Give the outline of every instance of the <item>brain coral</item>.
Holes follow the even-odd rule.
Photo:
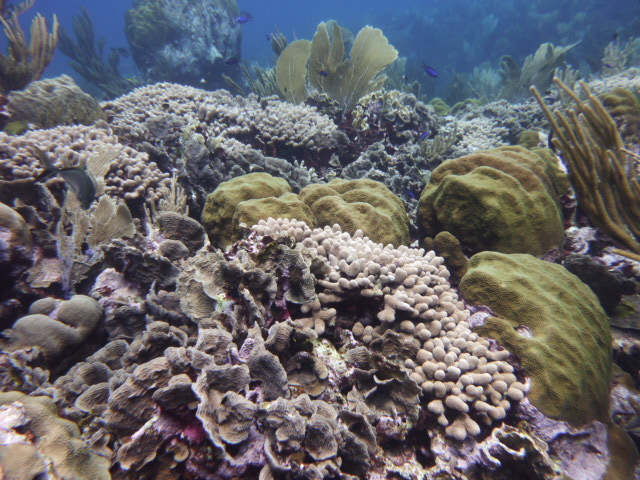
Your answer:
[[[611,379],[611,336],[607,317],[594,293],[576,277],[562,266],[543,261],[526,254],[504,254],[496,252],[482,252],[471,257],[468,269],[460,284],[460,290],[467,301],[489,306],[497,316],[488,318],[478,333],[495,339],[506,348],[520,357],[525,371],[532,377],[531,401],[546,415],[576,424],[586,423],[595,418],[602,419],[607,417],[609,390]]]
[[[519,146],[512,146],[479,152],[445,162],[434,170],[430,182],[422,193],[418,209],[418,225],[422,236],[432,237],[441,231],[448,231],[461,241],[464,251],[473,252],[492,250],[507,253],[529,253],[533,255],[540,255],[563,244],[563,225],[559,199],[567,187],[565,176],[561,174],[553,158],[542,151],[538,153]]]
[[[315,226],[315,221],[309,209],[295,194],[291,193],[291,188],[286,180],[272,176],[266,173],[259,172],[244,175],[222,183],[215,191],[208,196],[202,215],[202,221],[209,237],[212,242],[223,247],[228,245],[239,237],[238,227],[242,222],[249,226],[255,224],[259,220],[271,217],[286,218],[300,218]]]
[[[47,361],[57,357],[66,351],[81,344],[85,338],[89,336],[103,318],[103,309],[97,301],[90,297],[82,295],[75,295],[70,299],[62,302],[52,299],[44,299],[34,302],[29,310],[29,314],[17,320],[11,329],[5,333],[10,340],[6,348],[13,350],[38,345]],[[42,307],[46,302],[46,308]]]
[[[374,242],[386,244],[400,245],[409,243],[409,222],[402,200],[395,195],[383,184],[374,180],[364,179],[351,181],[336,179],[325,185],[320,184],[307,186],[300,193],[300,197],[310,208],[319,226],[331,226],[336,223],[340,225],[343,230],[352,234],[359,229]]]

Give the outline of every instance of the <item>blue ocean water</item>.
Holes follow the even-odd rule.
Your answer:
[[[443,92],[455,73],[467,73],[480,65],[497,68],[501,55],[511,55],[519,63],[542,43],[551,42],[556,45],[567,45],[579,42],[569,55],[566,61],[587,74],[602,57],[603,48],[617,35],[621,40],[640,35],[640,2],[632,0],[448,0],[402,0],[395,2],[376,0],[347,2],[336,0],[317,2],[301,2],[297,0],[239,0],[239,8],[252,14],[254,20],[243,25],[242,57],[246,65],[254,61],[264,67],[273,66],[274,58],[267,36],[278,28],[291,41],[297,38],[312,38],[319,22],[334,19],[355,33],[366,24],[381,28],[389,40],[407,60],[407,72],[411,78],[423,83],[425,90],[434,95]],[[61,2],[39,0],[23,19],[25,26],[37,11],[50,18],[55,12],[64,28],[71,31],[72,19],[85,7],[94,21],[97,37],[104,37],[108,48],[129,47],[124,31],[124,14],[133,4],[133,0],[115,0],[108,2],[92,2],[77,0]],[[68,73],[80,80],[70,67],[65,55],[59,51],[45,76]],[[136,75],[135,65],[130,57],[121,59],[121,71],[126,76]],[[421,69],[424,62],[440,73],[437,79],[431,78]]]

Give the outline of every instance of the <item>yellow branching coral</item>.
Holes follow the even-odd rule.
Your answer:
[[[367,26],[360,30],[353,43],[349,56],[345,58],[345,31],[335,22],[323,23],[319,25],[313,40],[310,44],[310,51],[307,55],[308,42],[301,44],[294,42],[282,52],[276,68],[277,76],[284,79],[295,78],[295,82],[283,83],[279,80],[278,84],[282,94],[290,100],[298,102],[303,101],[306,96],[306,88],[301,88],[301,75],[306,65],[306,77],[311,85],[338,102],[345,111],[352,110],[360,99],[366,95],[382,88],[386,77],[381,72],[397,59],[398,53],[379,29]],[[299,94],[292,95],[291,90],[294,86]],[[291,78],[289,71],[298,74]]]
[[[0,54],[0,93],[6,93],[13,90],[21,90],[31,82],[40,78],[45,69],[51,61],[57,45],[59,25],[55,14],[53,20],[52,32],[48,31],[46,19],[39,14],[35,17],[31,25],[29,43],[20,25],[18,12],[24,11],[24,9],[19,9],[6,16],[0,15],[0,19],[7,37],[9,46],[9,53],[5,55]]]
[[[532,91],[550,123],[554,134],[553,142],[560,151],[567,164],[570,181],[575,191],[579,204],[596,226],[633,253],[640,254],[640,185],[637,171],[632,164],[633,159],[628,153],[614,120],[597,97],[593,95],[585,83],[579,82],[587,97],[586,101],[581,100],[576,94],[557,78],[553,81],[575,102],[576,107],[564,113],[557,111],[552,112],[544,102],[536,88],[532,86]]]

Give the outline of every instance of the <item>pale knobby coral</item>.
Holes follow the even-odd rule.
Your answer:
[[[34,154],[34,147],[47,153],[56,167],[87,167],[92,157],[100,157],[107,165],[102,165],[99,170],[103,172],[105,182],[104,193],[127,200],[142,198],[158,199],[160,195],[157,190],[163,186],[169,184],[169,174],[162,172],[154,162],[149,162],[148,155],[122,145],[110,129],[103,126],[62,126],[47,130],[30,131],[21,136],[13,136],[0,132],[0,172],[6,180],[34,178],[44,172],[43,167]],[[56,177],[49,182],[64,182],[61,178]]]
[[[314,250],[327,259],[331,270],[325,279],[319,279],[318,301],[302,305],[302,313],[308,314],[308,319],[298,319],[294,322],[322,334],[327,326],[342,322],[340,311],[356,298],[379,306],[374,318],[368,318],[363,310],[360,315],[362,321],[349,325],[355,337],[374,351],[382,351],[400,339],[399,363],[409,372],[410,382],[421,387],[425,404],[449,437],[459,440],[480,435],[482,425],[488,426],[505,418],[511,404],[524,398],[525,387],[517,378],[511,365],[506,361],[510,355],[509,351],[496,349],[496,345],[472,332],[469,321],[469,312],[448,283],[449,273],[443,264],[443,259],[434,253],[402,246],[397,249],[372,242],[359,231],[352,236],[335,226],[312,230],[301,221],[268,219],[253,227],[258,234],[273,237],[292,237],[305,248]]]

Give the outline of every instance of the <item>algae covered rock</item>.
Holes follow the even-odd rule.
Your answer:
[[[608,319],[596,296],[588,287],[562,266],[543,261],[527,254],[504,254],[496,252],[481,252],[470,259],[467,272],[459,285],[466,302],[489,306],[497,316],[488,318],[475,332],[495,339],[504,347],[520,357],[525,373],[533,379],[529,398],[533,404],[549,417],[565,420],[574,425],[587,423],[594,419],[607,421],[609,392],[611,381],[611,334]]]
[[[184,84],[199,85],[200,79],[204,79],[209,86],[217,84],[223,86],[220,76],[225,70],[232,74],[231,66],[224,63],[239,56],[242,32],[241,26],[236,20],[239,10],[236,2],[217,0],[136,0],[125,16],[125,30],[131,49],[132,57],[145,78],[153,82],[160,81],[171,81]]]
[[[43,396],[30,397],[18,392],[0,392],[0,423],[2,427],[3,440],[0,446],[0,470],[2,478],[18,480],[29,480],[39,478],[54,478],[62,480],[107,480],[111,478],[109,471],[110,461],[106,458],[95,454],[83,440],[78,427],[75,423],[59,417],[55,403],[51,398]]]
[[[422,237],[433,237],[441,231],[448,231],[460,240],[465,252],[474,253],[485,250],[499,251],[505,253],[529,253],[533,255],[540,255],[563,244],[564,232],[559,198],[568,187],[565,175],[561,173],[553,158],[543,149],[531,151],[519,146],[513,146],[478,152],[445,162],[434,170],[429,183],[423,191],[419,202],[417,223]]]
[[[300,192],[300,197],[310,208],[317,221],[318,226],[331,226],[338,223],[344,231],[354,234],[356,230],[361,229],[365,235],[375,242],[385,244],[400,245],[409,243],[409,222],[402,200],[395,195],[382,183],[367,179],[349,181],[343,180],[334,180],[325,185],[309,185]]]
[[[35,301],[28,315],[22,317],[15,322],[12,328],[2,333],[8,340],[2,347],[9,351],[31,347],[39,347],[46,361],[50,361],[66,353],[71,349],[78,347],[96,328],[103,318],[103,310],[100,304],[92,298],[84,295],[74,295],[69,300],[61,301],[53,299]]]
[[[287,181],[281,178],[274,177],[266,173],[259,172],[244,175],[222,183],[207,198],[202,215],[202,222],[212,243],[224,247],[228,245],[239,238],[238,226],[241,222],[251,226],[261,219],[274,218],[293,218],[316,224],[308,207],[291,192],[291,188]]]
[[[52,128],[59,125],[74,125],[79,124],[90,125],[105,117],[97,100],[82,90],[71,77],[64,75],[55,78],[42,80],[31,83],[28,88],[22,91],[14,91],[9,96],[9,106],[12,122],[18,121],[32,124],[38,128]]]

